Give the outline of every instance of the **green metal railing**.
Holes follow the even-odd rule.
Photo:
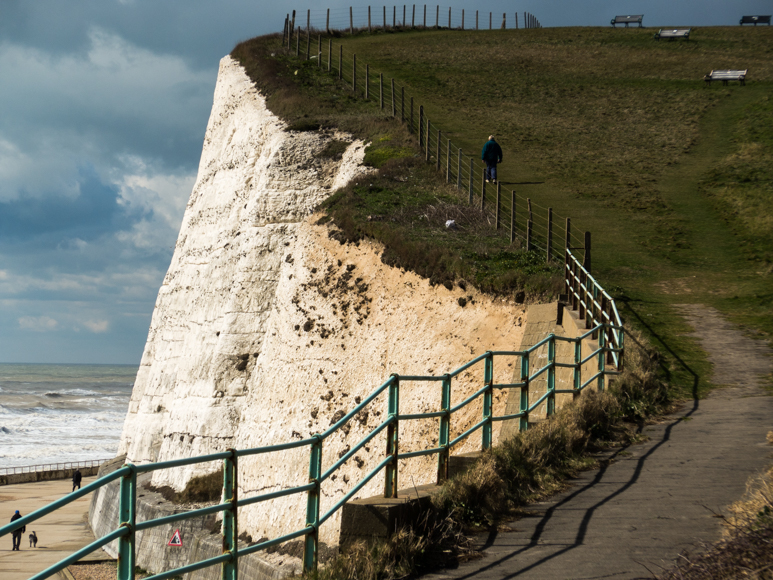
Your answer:
[[[622,323],[614,299],[607,293],[567,247],[565,251],[565,270],[564,274],[565,286],[571,308],[578,311],[580,320],[585,320],[586,329],[599,325],[603,326],[604,341],[607,346],[607,362],[618,368],[623,368],[624,334]]]
[[[208,455],[141,465],[128,464],[88,485],[0,529],[0,537],[31,523],[65,505],[116,480],[120,480],[119,524],[117,528],[49,568],[33,576],[31,580],[42,580],[115,540],[119,540],[117,580],[133,580],[135,565],[135,535],[138,531],[187,519],[223,512],[222,529],[223,551],[221,555],[151,576],[148,580],[160,580],[220,564],[222,580],[237,580],[238,558],[299,537],[304,537],[303,567],[306,572],[317,568],[318,530],[338,510],[384,469],[384,497],[397,497],[399,460],[428,455],[438,455],[437,482],[448,478],[450,450],[480,429],[482,450],[492,447],[493,422],[518,419],[521,431],[527,429],[530,415],[544,402],[548,416],[555,413],[555,394],[570,393],[575,397],[585,388],[595,383],[600,391],[604,389],[606,375],[617,374],[616,370],[606,367],[606,358],[612,353],[622,359],[622,347],[610,347],[607,338],[609,332],[622,336],[622,327],[607,323],[598,323],[581,336],[574,338],[549,335],[525,351],[488,351],[450,373],[437,376],[403,376],[394,374],[330,428],[307,439],[252,449],[232,450]],[[224,476],[222,500],[219,504],[136,523],[137,476],[142,473],[202,463],[223,460]],[[309,447],[308,482],[302,485],[241,499],[238,495],[238,458],[292,449]],[[267,541],[239,549],[237,518],[240,507],[300,493],[307,494],[305,527]],[[386,430],[386,456],[329,509],[320,515],[321,485],[357,452]],[[323,442],[386,391],[388,417],[324,472],[322,468]],[[440,409],[434,412],[400,414],[400,386],[408,382],[439,382],[441,391]],[[437,447],[403,453],[399,453],[399,429],[400,421],[439,418],[439,438]],[[483,363],[483,385],[471,395],[456,405],[451,406],[452,380],[479,363]],[[455,438],[451,439],[451,421],[454,413],[482,398],[482,418]],[[520,388],[520,408],[518,413],[498,416],[493,415],[493,394],[495,390]],[[494,384],[494,361],[503,357],[520,359],[518,383]],[[529,402],[529,385],[543,373],[547,378],[545,392],[534,403]],[[572,389],[556,389],[556,372],[558,368],[573,369]],[[572,361],[556,361],[556,343],[562,341],[574,344]],[[531,354],[546,344],[548,350],[547,363],[533,371]],[[594,334],[598,339],[598,347],[583,358],[581,343]],[[582,367],[596,358],[598,362],[598,371],[583,381]],[[593,312],[592,302],[586,302],[586,312]]]

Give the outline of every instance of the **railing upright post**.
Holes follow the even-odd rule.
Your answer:
[[[118,580],[134,580],[135,574],[135,531],[136,509],[136,470],[133,464],[124,465],[130,468],[130,473],[120,478],[119,505],[119,527],[125,527],[129,529],[129,533],[119,539],[117,573]]]
[[[307,574],[317,570],[318,537],[318,524],[319,520],[322,455],[322,438],[316,434],[315,441],[311,445],[309,471],[309,483],[315,483],[314,487],[307,492],[307,503],[306,526],[312,527],[312,531],[305,536],[304,545],[303,572]]]
[[[556,349],[555,340],[555,335],[551,334],[548,343],[548,354],[547,387],[548,392],[547,403],[547,411],[546,413],[548,417],[555,414],[555,353]]]
[[[485,422],[482,427],[482,450],[490,449],[492,445],[493,403],[493,353],[489,352],[485,358],[484,367],[484,383],[488,387],[484,393],[483,398],[483,408],[482,417]]]
[[[523,386],[520,389],[520,407],[519,411],[521,415],[519,422],[519,430],[523,432],[528,429],[529,415],[529,378],[530,376],[529,353],[525,351],[521,356],[521,382]]]
[[[580,388],[582,384],[581,380],[582,374],[581,364],[582,356],[582,342],[578,337],[574,343],[574,357],[573,380],[573,400],[576,400],[581,393]]]
[[[385,486],[384,495],[385,498],[396,498],[398,489],[398,459],[399,437],[399,375],[393,374],[388,393],[388,414],[391,421],[387,429],[387,454],[393,458],[386,466]]]
[[[222,542],[223,554],[231,553],[231,560],[222,563],[222,580],[238,580],[238,536],[237,513],[237,495],[238,483],[237,454],[235,449],[229,449],[231,456],[224,459],[224,471],[222,503],[230,503],[231,507],[223,511],[222,530]]]
[[[449,458],[450,452],[449,448],[450,432],[450,414],[451,392],[451,377],[447,374],[443,379],[442,383],[441,404],[441,410],[445,413],[440,417],[439,442],[438,446],[442,448],[438,455],[438,461],[437,484],[439,485],[449,477]]]
[[[598,335],[599,335],[598,342],[599,349],[598,360],[598,367],[599,375],[597,381],[597,387],[599,392],[605,391],[605,367],[606,333],[606,329],[602,328]]]

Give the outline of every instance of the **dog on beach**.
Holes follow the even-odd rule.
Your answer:
[[[36,547],[38,539],[35,532],[33,531],[29,536],[30,545],[31,549],[32,547]]]

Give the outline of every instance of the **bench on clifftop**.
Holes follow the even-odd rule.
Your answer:
[[[624,24],[627,29],[630,23],[638,23],[639,27],[643,27],[642,23],[643,15],[617,15],[611,22],[614,28],[618,24]]]
[[[753,24],[756,26],[758,23],[771,25],[771,15],[757,15],[751,16],[743,16],[740,21],[739,25],[748,24]]]
[[[692,28],[683,28],[681,29],[660,29],[654,36],[654,40],[659,40],[662,38],[672,40],[682,38],[689,41],[689,36]]]
[[[742,86],[745,85],[745,77],[749,69],[742,70],[712,70],[711,72],[704,76],[704,80],[709,86],[712,81],[722,81],[723,85],[728,85],[728,81],[739,81]]]

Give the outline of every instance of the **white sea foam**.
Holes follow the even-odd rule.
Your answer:
[[[136,367],[119,366],[63,365],[24,365],[0,364],[0,390],[4,393],[0,410],[0,467],[54,463],[109,458],[116,452],[130,395]]]

